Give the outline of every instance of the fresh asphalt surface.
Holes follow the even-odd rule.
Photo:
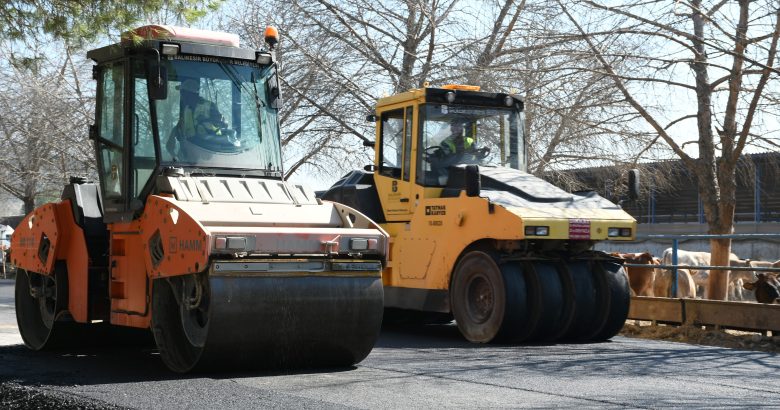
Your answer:
[[[151,347],[100,349],[95,348],[69,352],[33,352],[18,344],[13,307],[13,281],[0,280],[0,384],[40,389],[50,396],[63,396],[99,407],[114,406],[134,408],[343,408],[467,408],[522,407],[567,408],[754,407],[780,408],[780,357],[775,354],[617,337],[610,342],[594,344],[536,345],[513,346],[475,345],[464,342],[453,325],[383,329],[379,342],[367,359],[353,368],[318,372],[304,371],[286,374],[264,372],[208,374],[182,376],[169,372]]]

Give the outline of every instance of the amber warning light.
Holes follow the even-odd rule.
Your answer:
[[[273,26],[267,26],[264,33],[264,37],[265,41],[269,46],[272,51],[279,41],[279,36],[277,28]]]

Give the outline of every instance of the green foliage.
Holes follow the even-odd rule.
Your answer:
[[[148,16],[153,15],[164,9],[175,15],[181,16],[183,21],[191,23],[204,16],[208,12],[218,9],[223,0],[176,0],[172,1],[152,0],[126,0],[122,1],[104,0],[0,0],[0,38],[15,40],[22,40],[43,34],[63,39],[72,43],[84,43],[94,39],[99,35],[116,30],[122,31],[132,27]]]

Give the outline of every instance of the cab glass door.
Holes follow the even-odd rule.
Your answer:
[[[388,221],[408,220],[409,216],[412,211],[412,202],[411,198],[412,184],[411,171],[413,119],[413,107],[407,107],[381,113],[380,135],[381,143],[380,149],[381,161],[376,177],[377,186],[382,203]]]
[[[122,62],[102,68],[98,93],[98,113],[97,136],[99,156],[100,179],[105,213],[122,212],[125,208],[125,194],[126,184],[124,180],[125,166],[123,157],[124,145],[124,134],[125,124],[124,120],[125,98],[124,64]]]

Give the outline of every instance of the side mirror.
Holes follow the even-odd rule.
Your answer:
[[[267,83],[269,99],[270,106],[274,108],[278,108],[281,103],[281,93],[276,73],[269,77]]]
[[[480,195],[481,187],[479,168],[478,165],[467,165],[465,169],[465,183],[466,195],[470,197],[475,197]]]
[[[155,62],[149,65],[149,70],[147,74],[147,82],[150,98],[154,100],[163,100],[167,98],[168,84],[167,67],[161,65]]]
[[[370,114],[366,116],[366,121],[369,122],[376,122],[377,120],[377,119],[376,115],[372,114]]]
[[[632,169],[628,171],[628,193],[630,200],[637,200],[639,197],[639,175],[640,173],[638,169]]]
[[[370,165],[365,165],[363,169],[368,172],[375,172],[376,170],[376,166],[373,164],[368,164]]]
[[[268,79],[268,97],[271,107],[278,108],[282,101],[282,93],[279,89],[279,84],[276,80],[276,77],[272,77]]]

